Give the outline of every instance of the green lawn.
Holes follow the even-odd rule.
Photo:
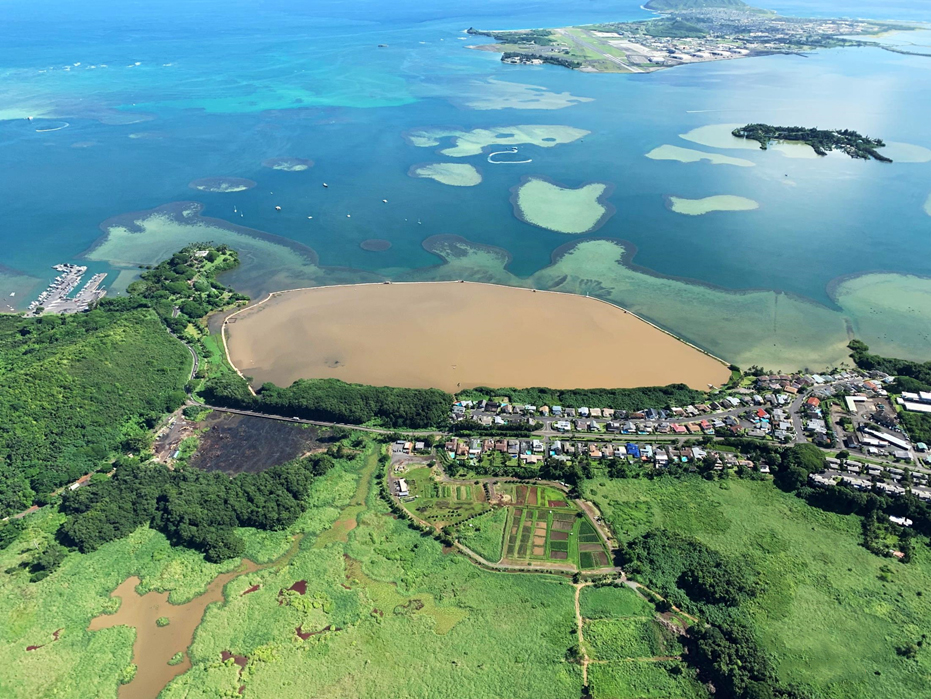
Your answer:
[[[596,619],[616,617],[641,616],[651,616],[654,608],[636,592],[627,586],[611,586],[599,587],[589,586],[582,589],[580,596],[580,603],[582,616],[587,619]]]
[[[860,519],[824,513],[768,483],[732,479],[723,483],[698,479],[660,479],[611,480],[603,486],[588,481],[582,492],[598,492],[593,497],[622,541],[658,526],[693,536],[722,553],[743,559],[759,571],[762,593],[747,605],[764,646],[773,654],[782,681],[811,685],[822,697],[842,699],[908,699],[925,695],[931,670],[931,656],[925,648],[914,661],[897,656],[894,647],[917,640],[931,628],[931,556],[925,541],[918,545],[914,561],[906,565],[874,556],[860,546]],[[892,568],[891,583],[880,580],[881,566]]]
[[[691,679],[687,673],[672,674],[666,668],[679,665],[674,660],[667,663],[659,662],[621,662],[609,664],[593,664],[589,666],[589,680],[594,699],[703,699],[709,696],[701,685]]]
[[[652,614],[648,617],[631,617],[619,619],[599,619],[586,622],[584,629],[584,636],[587,648],[591,657],[597,660],[620,660],[626,658],[649,658],[671,654],[677,654],[679,650],[678,644],[660,624],[652,619]]]
[[[508,515],[506,508],[499,508],[463,523],[456,528],[455,533],[460,542],[490,562],[499,562],[503,554],[503,545],[504,533]]]

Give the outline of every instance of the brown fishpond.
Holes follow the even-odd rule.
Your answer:
[[[349,382],[417,388],[437,387],[451,392],[477,386],[577,388],[653,386],[681,382],[699,390],[726,382],[731,372],[725,364],[620,308],[588,297],[479,283],[436,282],[403,284],[367,284],[286,291],[231,317],[225,335],[231,361],[244,375],[252,377],[256,386],[268,381],[284,387],[301,378],[337,378]]]

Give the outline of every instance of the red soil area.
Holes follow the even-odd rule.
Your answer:
[[[45,644],[41,645],[33,645],[27,646],[25,650],[29,652],[37,650],[45,646]],[[59,628],[52,633],[53,642],[58,640],[63,628]]]
[[[328,625],[320,630],[311,632],[307,631],[308,632],[303,631],[302,626],[295,627],[295,631],[298,637],[304,640],[306,640],[311,637],[317,635],[330,631],[338,631],[342,629]]]
[[[241,595],[242,596],[255,592],[259,590],[261,586],[257,584],[249,588],[244,591]]]
[[[235,664],[241,668],[239,669],[244,669],[248,662],[248,658],[245,656],[239,656],[235,655],[228,651],[222,651],[221,656],[221,660],[225,662],[227,660],[232,658]]]
[[[294,583],[288,590],[299,592],[297,593],[301,595],[305,595],[307,586],[306,580],[301,580]]]

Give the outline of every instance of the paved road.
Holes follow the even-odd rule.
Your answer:
[[[288,417],[252,411],[214,406],[207,404],[192,402],[192,404],[200,405],[216,411],[267,419],[283,421],[293,423],[329,427],[340,427],[372,433],[387,434],[393,434],[403,432],[404,434],[444,436],[445,432],[413,432],[406,430],[366,427],[353,424],[312,420],[293,417]]]

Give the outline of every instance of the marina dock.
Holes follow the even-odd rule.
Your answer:
[[[103,273],[95,274],[84,286],[81,290],[72,297],[68,295],[77,288],[87,270],[87,266],[82,266],[70,264],[59,264],[52,267],[61,273],[36,300],[30,303],[26,314],[27,318],[47,314],[66,314],[86,311],[93,304],[100,300],[106,294],[106,290],[99,287],[107,275]]]

